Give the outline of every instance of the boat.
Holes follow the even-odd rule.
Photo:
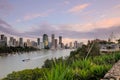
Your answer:
[[[24,59],[22,60],[23,62],[31,60],[28,58],[28,59]]]

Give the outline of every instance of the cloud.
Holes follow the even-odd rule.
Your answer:
[[[24,17],[25,22],[26,21],[29,20],[40,17],[45,17],[49,14],[43,13],[41,14],[29,14],[25,16]]]
[[[116,5],[113,7],[116,9],[120,9],[120,4]]]
[[[67,0],[62,3],[65,5],[71,4],[70,3],[70,1]]]
[[[43,25],[37,26],[39,27],[31,31],[25,32],[24,34],[39,36],[40,35],[42,36],[43,33],[45,33],[49,35],[53,33],[57,35],[56,36],[62,35],[63,36],[66,38],[70,38],[74,39],[78,38],[79,39],[87,39],[96,38],[94,37],[98,36],[98,38],[104,38],[108,37],[108,35],[112,32],[116,32],[114,33],[118,34],[120,30],[119,18],[112,18],[110,19],[102,20],[98,22],[94,23],[83,24],[79,25],[81,24],[64,25],[52,25],[47,23],[41,24]]]
[[[0,0],[0,14],[5,15],[10,13],[13,9],[13,5],[8,2],[7,0]]]
[[[83,10],[89,6],[91,4],[86,3],[84,4],[83,4],[75,6],[68,10],[68,12],[75,13],[79,12]]]
[[[4,21],[0,19],[0,30],[6,33],[18,36],[26,37],[35,38],[40,37],[45,33],[49,35],[50,36],[52,35],[50,34],[55,34],[56,38],[59,36],[63,36],[64,41],[66,42],[68,39],[68,42],[75,41],[75,40],[79,40],[80,42],[85,41],[86,41],[89,39],[99,38],[102,39],[107,39],[110,35],[113,32],[116,36],[116,37],[120,38],[120,23],[119,25],[120,18],[109,18],[111,19],[106,19],[93,23],[81,24],[63,25],[55,25],[47,23],[44,23],[40,25],[35,27],[36,28],[31,28],[31,30],[29,31],[23,32],[25,33],[20,33],[14,29],[13,29],[11,25],[10,25]]]
[[[55,10],[51,9],[50,9],[42,13],[31,13],[27,14],[21,19],[17,19],[16,22],[19,22],[31,20],[39,17],[46,17]]]
[[[4,21],[5,20],[0,19],[0,32],[3,33],[11,35],[19,36],[23,35],[22,34],[14,29],[13,28],[11,25]]]
[[[81,24],[69,24],[61,25],[59,26],[63,28],[60,28],[64,30],[74,31],[87,32],[91,31],[95,29],[102,28],[109,28],[113,26],[117,26],[120,25],[120,21],[119,23],[120,19],[120,18],[108,18],[110,19],[105,19],[94,22],[92,22]]]

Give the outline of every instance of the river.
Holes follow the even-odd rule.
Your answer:
[[[27,53],[29,52],[27,52],[19,53],[6,55],[4,56],[0,56],[0,78],[6,77],[6,75],[14,71],[18,71],[26,69],[32,69],[37,67],[41,68],[44,63],[45,60],[47,59],[56,58],[69,56],[71,50],[69,49],[66,49],[62,50],[44,50],[32,52]],[[25,59],[31,59],[28,61],[21,61]]]

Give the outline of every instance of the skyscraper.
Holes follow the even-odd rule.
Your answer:
[[[19,46],[22,47],[24,46],[23,39],[24,38],[19,38]]]
[[[55,35],[53,33],[51,36],[51,48],[53,48],[54,50],[55,46]]]
[[[16,44],[16,39],[13,39],[13,45],[15,48]]]
[[[59,44],[62,49],[62,36],[59,36]]]
[[[57,49],[57,39],[55,39],[55,49]]]
[[[1,40],[4,40],[4,34],[1,34]]]
[[[74,48],[78,48],[78,42],[76,40],[74,43]]]
[[[45,49],[49,48],[48,45],[48,35],[47,34],[43,34],[43,39],[44,47]]]
[[[31,47],[32,46],[31,43],[30,39],[27,39],[27,47]]]
[[[40,42],[40,38],[37,38],[37,48],[40,49],[41,49],[41,47],[40,44],[41,46]]]
[[[14,38],[12,37],[10,37],[9,44],[9,46],[14,46],[14,40],[13,42]]]
[[[37,38],[37,45],[40,45],[40,38]]]
[[[70,49],[72,49],[72,42],[70,42],[69,45]]]
[[[5,37],[3,33],[0,37],[1,37],[0,40],[0,47],[5,46],[7,46],[7,38],[6,35]]]

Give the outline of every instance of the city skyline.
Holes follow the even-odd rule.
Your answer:
[[[38,0],[27,0],[23,1],[17,0],[0,0],[0,30],[1,34],[2,32],[20,37],[36,38],[39,36],[43,37],[41,36],[45,33],[49,35],[47,36],[52,36],[48,34],[55,34],[57,38],[59,35],[63,36],[64,39],[63,39],[65,43],[68,42],[68,43],[72,41],[72,42],[76,40],[82,42],[84,42],[91,39],[97,38],[104,39],[108,39],[109,35],[113,32],[119,39],[120,35],[120,10],[119,12],[120,6],[120,0],[90,0],[92,1],[86,0],[75,0],[77,1],[71,0],[58,0],[60,1],[52,0],[50,1],[46,0],[42,1]]]
[[[16,39],[16,38],[12,36],[8,38],[6,35],[2,34],[0,34],[0,47],[24,47],[22,48],[29,47],[29,48],[32,47],[38,49],[50,49],[54,50],[61,49],[71,49],[75,48],[73,49],[80,47],[84,44],[83,42],[73,41],[75,42],[66,43],[66,44],[63,42],[61,41],[63,41],[62,36],[59,36],[59,38],[57,38],[56,39],[55,34],[51,34],[51,40],[49,40],[49,36],[47,34],[43,34],[43,37],[41,38],[36,38],[36,40],[34,41],[30,39],[27,39],[25,42],[24,39],[25,38],[19,37],[19,39]]]

